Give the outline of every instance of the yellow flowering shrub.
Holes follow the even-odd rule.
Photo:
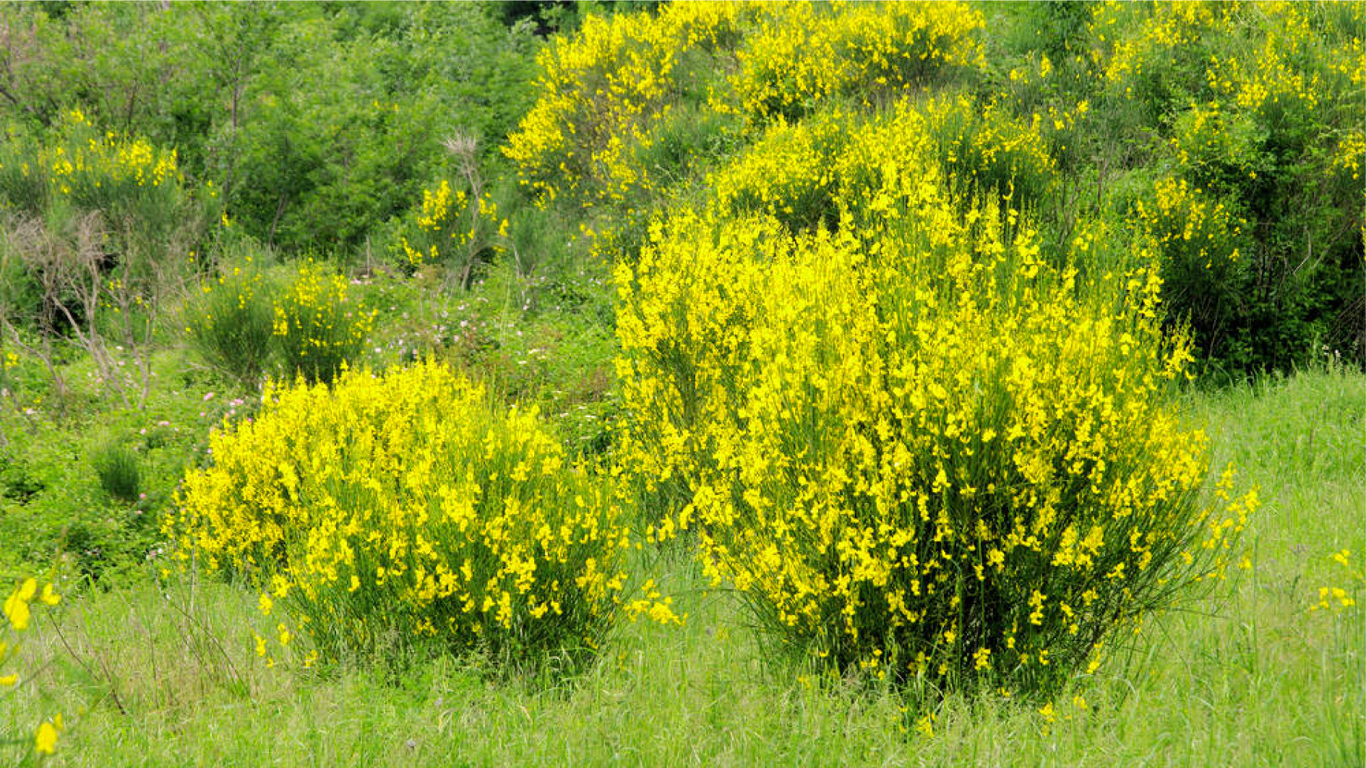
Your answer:
[[[716,204],[728,211],[764,211],[777,218],[791,229],[798,230],[824,222],[833,224],[836,211],[834,205],[839,179],[834,163],[847,139],[854,116],[839,110],[791,124],[780,116],[753,145],[727,165],[708,175],[707,184],[713,191]]]
[[[330,268],[309,258],[300,264],[293,280],[274,304],[273,334],[282,357],[287,375],[299,374],[309,381],[330,382],[346,361],[352,361],[364,348],[376,314],[376,310],[366,310],[349,296],[347,278]]]
[[[176,512],[164,519],[164,532],[180,544],[182,560],[192,556],[212,570],[232,568],[261,584],[263,611],[277,602],[285,604],[325,658],[429,638],[457,650],[482,650],[501,660],[532,662],[556,651],[591,649],[614,616],[643,614],[657,621],[678,621],[651,583],[632,600],[622,555],[632,542],[610,487],[582,466],[571,466],[559,441],[542,427],[535,411],[501,411],[481,388],[436,363],[428,362],[378,375],[359,369],[346,370],[332,387],[300,385],[267,390],[257,419],[226,426],[210,438],[213,464],[186,476]]]
[[[846,208],[857,209],[867,204],[873,217],[880,217],[888,197],[878,195],[886,179],[900,174],[904,183],[915,176],[909,173],[918,164],[927,163],[941,170],[964,194],[1009,195],[1014,206],[1035,205],[1056,186],[1057,168],[1036,122],[1027,123],[1011,118],[1007,112],[994,105],[977,105],[964,96],[928,100],[920,105],[904,99],[878,119],[851,134],[849,145],[836,162],[844,179],[841,198]]]
[[[1244,221],[1235,215],[1217,198],[1181,179],[1165,178],[1156,182],[1148,194],[1134,201],[1133,207],[1139,231],[1150,240],[1156,264],[1164,279],[1163,297],[1169,316],[1187,321],[1203,344],[1210,345],[1218,342],[1221,305],[1238,301],[1237,291],[1242,285],[1239,275],[1244,259],[1240,251]]]
[[[635,190],[651,186],[646,170],[633,160],[636,146],[652,141],[649,134],[656,123],[668,116],[670,106],[698,69],[686,66],[689,55],[704,53],[732,35],[741,16],[753,12],[749,4],[722,2],[667,3],[657,15],[637,14],[589,15],[573,38],[559,37],[536,57],[540,72],[536,85],[539,97],[502,150],[518,166],[521,182],[547,201],[567,192],[580,192],[586,201],[620,201]]]
[[[60,596],[50,582],[39,589],[37,580],[29,577],[13,589],[3,602],[3,621],[0,625],[0,701],[6,696],[14,695],[14,690],[25,681],[20,672],[7,669],[12,661],[17,658],[20,647],[20,636],[29,629],[35,606],[53,606],[60,602]],[[41,723],[35,728],[32,737],[13,741],[20,744],[31,744],[34,751],[40,754],[54,754],[58,733],[63,727],[62,716],[58,714],[52,718]],[[11,741],[0,731],[0,744]]]
[[[1119,2],[1107,2],[1096,6],[1092,27],[1099,42],[1110,47],[1103,66],[1104,78],[1128,100],[1160,104],[1170,98],[1171,69],[1196,66],[1202,52],[1200,45],[1215,30],[1229,27],[1232,5],[1205,2],[1165,3],[1153,7],[1151,11]]]
[[[179,225],[175,217],[184,215],[184,179],[177,162],[176,151],[157,148],[145,139],[97,129],[79,109],[65,113],[45,144],[38,145],[11,136],[0,151],[0,204],[36,215],[58,204],[81,212],[98,211],[107,219],[117,222],[119,231],[130,226],[135,234],[150,237],[164,234]]]
[[[795,232],[819,224],[838,226],[842,209],[853,217],[848,224],[859,229],[865,216],[880,217],[889,198],[879,194],[884,177],[928,163],[944,169],[965,192],[1019,195],[1016,204],[1037,202],[1054,188],[1057,170],[1037,126],[1014,120],[994,106],[978,107],[964,96],[915,102],[903,99],[875,118],[864,118],[839,108],[820,112],[794,124],[779,116],[754,143],[727,164],[706,176],[716,207],[727,212],[764,211]]]
[[[509,221],[500,216],[497,204],[489,193],[478,190],[474,194],[462,188],[453,188],[449,181],[443,179],[432,189],[424,189],[422,204],[414,211],[412,239],[401,235],[399,242],[408,266],[414,268],[429,264],[443,264],[457,271],[460,283],[467,287],[472,278],[475,264],[485,253],[500,254],[508,234]]]
[[[1209,468],[1205,436],[1183,426],[1169,393],[1191,356],[1186,338],[1165,336],[1158,314],[1162,278],[1139,257],[1128,271],[1081,276],[1074,263],[1091,244],[1085,237],[1062,265],[1045,257],[1035,225],[991,196],[975,202],[947,191],[958,184],[932,161],[881,166],[857,199],[840,199],[841,227],[792,235],[773,217],[677,213],[657,225],[638,263],[618,265],[620,376],[628,417],[619,437],[622,459],[647,491],[669,482],[686,489],[684,506],[656,520],[648,534],[663,539],[693,529],[705,573],[745,594],[765,629],[843,670],[860,667],[966,685],[985,680],[1028,691],[1048,690],[1085,665],[1117,628],[1167,603],[1179,588],[1223,574],[1233,539],[1257,501],[1231,497],[1232,471],[1225,473],[1208,505],[1198,499]]]
[[[780,4],[771,8],[754,32],[746,37],[738,52],[739,69],[730,83],[746,114],[762,120],[780,115],[791,118],[807,113],[819,103],[835,95],[854,95],[866,105],[876,92],[894,92],[920,83],[939,70],[954,67],[979,67],[983,65],[983,51],[973,35],[985,25],[981,14],[964,3],[943,2],[935,3],[838,3],[830,5],[807,3]]]
[[[522,183],[547,201],[571,192],[588,205],[627,202],[637,191],[657,191],[661,183],[647,159],[681,103],[704,102],[710,114],[738,113],[754,122],[808,114],[834,97],[855,96],[867,108],[879,94],[895,94],[946,69],[983,66],[983,53],[974,36],[984,23],[981,14],[962,3],[734,3],[690,2],[665,4],[657,14],[591,15],[573,38],[559,38],[539,56],[538,100],[502,149],[517,165]]]
[[[1341,34],[1343,29],[1360,28],[1366,15],[1356,4],[1264,2],[1242,4],[1167,2],[1145,7],[1114,2],[1097,5],[1091,28],[1104,47],[1097,51],[1110,92],[1144,107],[1154,119],[1168,106],[1185,107],[1178,101],[1195,95],[1198,101],[1221,104],[1227,112],[1241,112],[1254,116],[1259,124],[1290,135],[1311,129],[1341,107],[1339,101],[1361,87],[1364,75],[1362,36]]]
[[[1184,178],[1201,186],[1227,192],[1254,189],[1259,185],[1259,176],[1275,172],[1270,159],[1262,149],[1263,135],[1252,115],[1237,109],[1229,110],[1216,99],[1202,104],[1193,103],[1176,117],[1168,144],[1176,164]]]

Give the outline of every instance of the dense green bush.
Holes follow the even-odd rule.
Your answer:
[[[91,457],[91,462],[104,492],[114,499],[128,503],[137,501],[141,493],[141,474],[137,455],[129,447],[118,441],[110,441],[98,447]]]
[[[270,367],[275,341],[275,289],[263,270],[262,253],[258,252],[224,264],[218,278],[205,280],[198,293],[191,295],[184,308],[186,330],[192,346],[210,366],[248,389],[257,386]]]

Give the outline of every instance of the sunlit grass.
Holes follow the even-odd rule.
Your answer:
[[[1266,503],[1246,532],[1251,561],[1200,601],[1151,621],[1135,642],[1132,658],[1103,667],[1053,702],[1050,709],[998,699],[936,701],[851,681],[814,678],[797,669],[765,664],[746,615],[730,594],[707,590],[698,568],[680,553],[662,563],[670,590],[690,619],[682,629],[636,623],[619,630],[589,672],[571,679],[505,680],[483,673],[477,664],[442,657],[388,670],[355,666],[306,672],[297,658],[268,668],[252,648],[251,629],[262,622],[253,592],[212,582],[140,585],[74,597],[35,626],[24,665],[42,671],[6,702],[2,724],[25,724],[62,711],[68,723],[52,765],[1066,765],[1355,766],[1366,756],[1366,617],[1363,585],[1346,583],[1360,602],[1350,609],[1310,611],[1321,587],[1342,574],[1330,555],[1348,548],[1353,559],[1366,556],[1365,376],[1341,371],[1317,371],[1190,399],[1193,416],[1209,422],[1217,452],[1237,462]]]

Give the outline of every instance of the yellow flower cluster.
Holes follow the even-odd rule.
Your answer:
[[[1136,26],[1130,16],[1142,12],[1122,2],[1107,2],[1096,6],[1092,27],[1100,41],[1113,40],[1115,44],[1105,68],[1105,78],[1113,83],[1142,82],[1151,67],[1171,66],[1182,51],[1196,44],[1214,28],[1229,25],[1230,6],[1206,2],[1171,2],[1161,4]],[[1137,33],[1117,39],[1122,30],[1138,28]],[[1137,96],[1129,84],[1123,94],[1130,99]]]
[[[1357,92],[1366,80],[1366,52],[1361,35],[1341,35],[1341,28],[1361,29],[1366,20],[1366,11],[1358,4],[1345,4],[1335,7],[1312,3],[1270,2],[1227,4],[1204,2],[1159,3],[1144,10],[1113,2],[1098,6],[1091,26],[1103,42],[1109,34],[1115,46],[1104,66],[1104,77],[1128,99],[1149,99],[1162,82],[1161,72],[1174,66],[1195,66],[1201,71],[1211,94],[1231,108],[1259,114],[1265,123],[1275,124],[1291,115],[1296,122],[1312,120],[1323,94]],[[1252,35],[1251,44],[1216,51],[1200,61],[1191,61],[1191,52],[1200,51],[1223,30],[1240,29]]]
[[[1332,161],[1333,168],[1342,168],[1348,171],[1353,181],[1361,179],[1362,166],[1366,164],[1366,129],[1349,130],[1338,142]]]
[[[1140,235],[1146,239],[1145,251],[1164,278],[1163,298],[1168,316],[1183,318],[1206,343],[1211,339],[1219,321],[1221,307],[1234,299],[1232,293],[1240,284],[1237,279],[1240,269],[1240,245],[1244,220],[1233,215],[1218,199],[1183,179],[1165,178],[1158,181],[1147,198],[1134,201],[1134,212]]]
[[[834,162],[856,117],[840,110],[822,113],[802,122],[788,123],[781,115],[747,151],[707,177],[707,185],[713,190],[717,205],[728,212],[764,211],[776,217],[794,230],[817,224],[835,212],[833,204],[838,180]]]
[[[181,559],[194,555],[211,569],[229,568],[248,574],[270,592],[260,598],[264,612],[277,600],[291,607],[301,629],[328,658],[348,649],[374,649],[387,642],[434,637],[456,649],[483,649],[501,657],[525,659],[560,648],[591,646],[617,611],[677,622],[665,599],[648,584],[644,597],[630,602],[622,555],[632,543],[609,486],[581,467],[569,465],[561,444],[542,427],[535,411],[499,411],[482,388],[430,361],[380,375],[348,369],[332,387],[303,385],[267,391],[257,420],[228,426],[211,437],[213,464],[186,477],[176,512],[164,521],[165,532],[181,545]]]
[[[219,291],[224,291],[233,295],[228,299],[227,305],[242,310],[257,299],[258,293],[265,287],[261,273],[250,268],[251,258],[247,258],[248,271],[244,272],[241,267],[233,267],[230,272],[217,276],[216,280],[203,282],[198,289],[202,295],[207,296]],[[207,310],[194,319],[202,322],[205,326],[210,328],[233,321],[231,317],[215,317],[211,310]]]
[[[1211,199],[1200,188],[1194,188],[1183,179],[1167,178],[1156,182],[1147,203],[1142,199],[1135,201],[1134,208],[1143,228],[1170,259],[1178,252],[1187,260],[1207,270],[1221,268],[1216,266],[1238,261],[1240,254],[1235,242],[1245,221],[1234,218],[1221,202]]]
[[[4,625],[0,627],[3,632],[0,636],[0,691],[18,686],[20,679],[19,674],[14,672],[6,674],[3,668],[16,656],[18,648],[14,635],[28,630],[32,617],[32,605],[37,604],[52,606],[60,602],[60,596],[49,582],[39,590],[37,579],[28,578],[13,590],[3,603]],[[34,734],[33,747],[38,754],[54,754],[58,733],[63,727],[62,718],[60,714],[40,724]]]
[[[600,200],[617,200],[649,181],[631,158],[636,144],[648,141],[649,128],[667,113],[670,102],[683,83],[678,82],[680,60],[692,51],[714,47],[719,39],[733,34],[740,17],[754,12],[749,4],[722,2],[667,3],[657,15],[641,14],[590,15],[573,38],[559,37],[538,55],[540,97],[502,151],[519,166],[522,183],[549,200],[566,191],[579,189],[584,182],[591,182],[590,192]]]
[[[849,177],[864,177],[874,169],[881,171],[887,162],[906,161],[928,152],[962,193],[994,194],[1011,192],[1012,204],[1035,204],[1054,187],[1058,169],[1048,150],[1037,116],[1030,124],[1015,119],[995,104],[980,105],[961,95],[955,98],[932,99],[917,107],[908,100],[898,103],[888,116],[869,131],[859,134],[841,163]],[[857,200],[852,188],[844,196]],[[877,190],[860,187],[871,194]]]
[[[1034,203],[1054,186],[1057,170],[1037,125],[1015,121],[995,106],[979,107],[963,96],[915,103],[905,99],[894,104],[879,119],[868,121],[839,108],[817,113],[800,122],[789,123],[780,115],[746,151],[706,178],[721,212],[765,211],[794,231],[817,224],[835,225],[840,209],[835,200],[872,200],[866,211],[879,216],[891,198],[878,195],[881,175],[912,158],[929,158],[939,163],[965,191],[1018,191],[1026,202]],[[857,228],[863,206],[850,210]]]
[[[121,187],[126,185],[156,187],[183,182],[175,150],[163,150],[153,147],[146,139],[125,137],[110,131],[99,137],[79,109],[67,114],[64,131],[78,135],[84,141],[54,146],[39,155],[48,168],[58,191],[65,195],[78,194],[106,186]]]
[[[56,605],[60,600],[60,596],[54,591],[52,583],[45,585],[39,594],[36,579],[28,578],[8,596],[3,605],[3,613],[9,627],[17,632],[27,630],[32,615],[30,606],[36,600],[45,605]]]
[[[834,96],[857,95],[866,107],[880,94],[899,92],[950,66],[982,66],[982,48],[973,36],[984,24],[981,14],[962,3],[836,3],[832,5],[689,2],[666,4],[658,14],[617,14],[610,17],[590,16],[573,39],[560,38],[539,57],[538,100],[502,149],[518,166],[522,182],[547,201],[572,190],[588,203],[625,201],[633,191],[654,189],[656,183],[638,155],[659,141],[658,130],[687,90],[706,88],[708,108],[718,113],[741,112],[754,123],[809,113]],[[733,59],[722,48],[736,50]]]
[[[65,114],[54,127],[46,143],[34,144],[11,135],[0,150],[0,177],[4,177],[9,199],[5,203],[29,208],[31,212],[40,211],[54,200],[66,200],[83,210],[99,210],[109,217],[131,212],[144,213],[157,207],[174,208],[184,182],[175,151],[158,148],[145,139],[97,130],[78,109]]]
[[[1310,607],[1310,612],[1323,610],[1338,614],[1358,606],[1357,600],[1366,586],[1366,568],[1354,565],[1351,558],[1351,550],[1343,549],[1330,555],[1328,559],[1335,564],[1338,576],[1347,586],[1320,586],[1317,592],[1317,600]]]
[[[301,264],[290,286],[275,303],[273,331],[283,352],[288,373],[299,372],[311,381],[330,381],[345,361],[354,359],[364,347],[377,313],[360,307],[348,296],[348,283],[345,277],[310,258]]]
[[[507,237],[509,222],[504,218],[500,218],[497,205],[487,192],[472,201],[464,190],[453,190],[449,182],[443,179],[435,190],[424,189],[420,211],[415,218],[420,242],[414,243],[404,236],[399,241],[410,266],[416,266],[448,260],[453,254],[463,251],[466,262],[492,239]],[[495,252],[501,250],[500,246],[494,245]]]
[[[1025,687],[1052,685],[1082,666],[1109,633],[1158,604],[1177,586],[1223,574],[1230,544],[1256,504],[1255,495],[1196,504],[1208,467],[1205,436],[1183,427],[1168,394],[1192,356],[1185,337],[1165,338],[1159,319],[1160,277],[1144,253],[1126,271],[1097,273],[1087,254],[1104,233],[1089,231],[1061,263],[1045,257],[1035,225],[990,193],[974,199],[952,191],[970,186],[939,165],[930,121],[907,108],[855,130],[831,166],[838,169],[838,228],[793,233],[770,215],[679,211],[656,224],[638,263],[618,265],[620,356],[616,364],[630,416],[619,437],[623,459],[647,492],[671,481],[687,489],[688,503],[648,531],[657,539],[696,529],[704,572],[746,594],[764,625],[795,644],[811,642],[839,668],[886,666],[901,677],[922,672],[937,679],[997,677]]]
[[[897,91],[921,82],[941,68],[956,66],[981,67],[984,63],[981,46],[972,36],[985,25],[981,14],[962,2],[934,3],[839,3],[828,6],[805,3],[783,4],[772,10],[746,39],[738,54],[740,67],[731,84],[746,114],[762,119],[778,115],[793,117],[809,112],[813,106],[837,94],[858,96],[866,107],[877,92]]]

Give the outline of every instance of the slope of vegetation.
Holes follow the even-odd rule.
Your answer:
[[[0,10],[0,569],[0,755],[18,760],[110,764],[868,763],[1349,765],[1366,763],[1366,376],[1365,14],[1360,3],[697,3],[15,4]]]

